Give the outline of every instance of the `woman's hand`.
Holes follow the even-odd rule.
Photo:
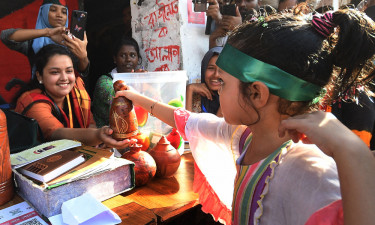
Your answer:
[[[87,50],[86,50],[88,42],[87,40],[86,31],[84,34],[84,40],[80,40],[80,39],[74,36],[70,37],[64,33],[62,36],[64,39],[64,40],[63,44],[69,48],[69,49],[80,61],[86,59],[87,57]]]
[[[111,135],[112,135],[113,131],[110,127],[106,126],[103,127],[98,129],[98,139],[99,139],[104,143],[106,147],[112,147],[118,149],[123,149],[129,146],[133,145],[137,143],[137,140],[135,139],[127,139],[120,141],[113,139]]]
[[[65,35],[66,29],[65,27],[57,27],[53,28],[46,28],[48,33],[47,36],[52,39],[55,43],[62,44],[64,40],[63,35]]]
[[[71,52],[79,59],[78,70],[79,72],[83,72],[88,70],[87,69],[89,65],[89,60],[87,56],[87,51],[86,49],[88,41],[87,40],[86,31],[84,34],[84,40],[81,40],[71,35],[62,34],[64,39],[63,44],[68,47]]]
[[[293,141],[297,142],[300,140],[307,144],[315,144],[326,154],[335,158],[334,155],[341,152],[345,149],[356,149],[361,148],[368,149],[365,143],[356,135],[339,121],[333,114],[320,111],[314,112],[291,117],[285,120],[281,121],[279,128],[279,136],[282,137],[287,133],[291,136]]]
[[[197,93],[202,96],[206,97],[207,99],[212,100],[212,94],[205,83],[192,83],[187,86],[188,92]]]

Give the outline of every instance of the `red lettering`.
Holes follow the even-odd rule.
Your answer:
[[[168,64],[164,64],[159,67],[154,70],[156,71],[170,71],[169,66],[168,68]]]
[[[167,27],[161,27],[163,28],[159,28],[154,31],[159,31],[159,35],[158,36],[159,38],[164,37],[167,35],[168,31]]]
[[[176,57],[179,65],[180,62],[180,47],[177,45],[168,45],[170,46],[157,47],[153,47],[145,49],[146,56],[147,58],[150,62],[154,62],[157,60],[162,61],[160,62],[167,61],[173,62]]]
[[[148,19],[148,26],[149,24],[151,28],[154,28],[155,24],[159,21],[157,20],[162,18],[163,22],[169,21],[171,17],[177,14],[179,10],[178,9],[178,0],[175,0],[168,4],[160,3],[156,2],[157,5],[161,7],[157,10],[149,14],[149,15],[143,18],[146,20]]]

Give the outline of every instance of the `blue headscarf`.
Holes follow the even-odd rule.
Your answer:
[[[49,11],[52,4],[43,4],[40,8],[38,15],[38,16],[35,29],[53,28],[50,24],[48,18]],[[46,45],[51,44],[56,44],[53,40],[48,37],[41,37],[33,40],[32,48],[33,48],[35,54],[43,47]],[[67,12],[67,18],[66,22],[65,27],[68,27],[68,10]]]

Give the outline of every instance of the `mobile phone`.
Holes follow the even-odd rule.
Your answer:
[[[222,6],[222,15],[236,16],[236,5],[234,4],[226,4]]]
[[[72,11],[71,22],[71,26],[70,30],[71,34],[78,38],[82,40],[84,39],[84,32],[86,28],[87,16],[87,12],[83,11],[75,10]]]

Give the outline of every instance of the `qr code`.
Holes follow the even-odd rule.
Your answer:
[[[38,219],[34,218],[32,219],[22,223],[18,223],[17,225],[43,225],[46,223],[41,223]]]

